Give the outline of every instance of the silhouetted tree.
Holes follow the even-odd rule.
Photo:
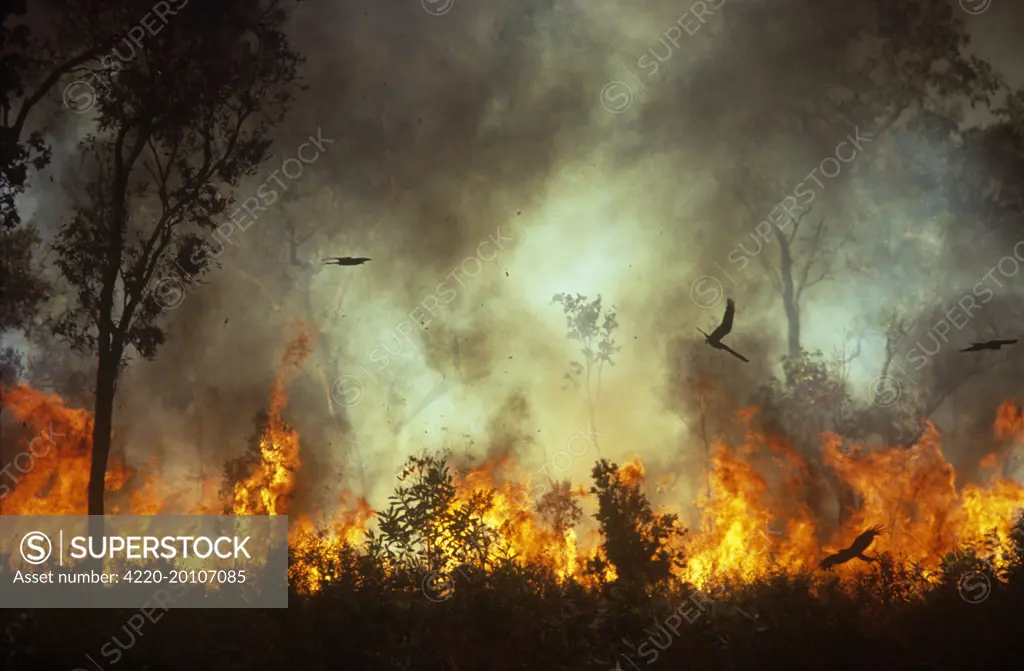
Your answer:
[[[443,569],[448,561],[486,565],[493,533],[483,522],[483,517],[493,505],[493,491],[477,491],[464,503],[456,502],[456,489],[447,464],[441,456],[409,457],[399,477],[401,483],[390,498],[388,510],[378,514],[379,534],[370,534],[369,540],[375,554],[386,557],[395,565],[414,571],[422,570],[435,571]]]
[[[132,349],[143,358],[152,359],[165,336],[155,322],[167,307],[166,280],[187,273],[199,275],[207,268],[211,250],[198,233],[211,231],[233,208],[234,200],[221,194],[234,188],[267,157],[270,129],[281,119],[297,87],[296,68],[301,59],[290,47],[283,29],[288,15],[277,0],[262,5],[244,0],[231,0],[214,5],[190,4],[165,25],[160,32],[143,40],[137,58],[98,74],[106,83],[107,93],[97,98],[98,128],[82,142],[82,149],[96,175],[85,188],[88,199],[62,229],[53,247],[59,254],[58,268],[74,289],[76,304],[66,312],[56,330],[76,348],[97,353],[95,416],[88,508],[90,515],[101,515],[117,381]],[[103,6],[105,20],[115,23],[138,19],[116,4]],[[148,204],[153,203],[157,213],[147,217]],[[81,30],[90,30],[91,22],[79,25]]]
[[[792,445],[803,457],[807,463],[809,476],[807,501],[813,510],[820,512],[825,499],[825,482],[833,492],[838,506],[838,522],[840,526],[852,511],[854,503],[851,492],[839,477],[823,464],[821,457],[821,436],[824,431],[840,431],[843,410],[851,405],[851,400],[840,370],[841,362],[827,360],[820,351],[808,352],[801,349],[799,357],[783,357],[783,379],[772,377],[767,385],[762,388],[762,404],[765,409],[764,418],[772,427],[788,437]]]
[[[246,438],[246,447],[242,454],[226,461],[223,466],[222,483],[219,493],[222,501],[226,504],[224,514],[233,514],[232,503],[236,487],[240,483],[244,482],[256,469],[262,460],[261,443],[269,427],[269,417],[267,411],[260,409],[255,415],[253,424],[255,431]]]
[[[605,364],[614,365],[612,357],[621,347],[615,344],[614,333],[618,327],[617,314],[614,307],[609,311],[603,311],[601,295],[589,302],[585,296],[578,294],[574,296],[560,293],[553,296],[552,303],[558,303],[563,306],[568,328],[567,337],[581,343],[584,361],[582,365],[575,361],[570,363],[570,370],[565,376],[571,385],[577,385],[580,377],[584,377],[585,390],[591,428],[596,431],[594,412],[595,403],[600,394],[602,370]],[[594,442],[599,458],[600,449],[595,433]]]
[[[673,540],[685,534],[675,514],[655,514],[639,483],[629,482],[624,479],[617,465],[602,458],[593,468],[592,475],[595,484],[590,491],[597,496],[599,509],[595,516],[599,523],[602,537],[601,556],[613,565],[618,576],[616,582],[629,588],[642,589],[669,578],[673,566],[683,566],[683,554],[672,547]],[[590,568],[595,571],[600,570],[599,564]]]
[[[554,531],[560,535],[573,528],[581,521],[584,512],[576,499],[571,487],[571,482],[567,481],[554,482],[549,490],[542,495],[536,506],[537,513]]]

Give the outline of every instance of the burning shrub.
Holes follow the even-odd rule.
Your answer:
[[[645,588],[668,579],[673,568],[684,566],[682,553],[672,548],[672,541],[685,535],[675,514],[656,515],[640,487],[640,482],[629,478],[615,464],[602,459],[593,469],[594,487],[590,490],[598,498],[599,510],[595,517],[601,525],[600,531],[603,538],[601,548],[602,558],[591,562],[589,572],[603,575],[606,561],[614,567],[618,582],[624,585]]]
[[[484,516],[493,506],[494,491],[474,491],[466,502],[458,502],[456,488],[446,462],[439,456],[410,457],[399,479],[408,486],[399,485],[389,500],[389,509],[379,516],[379,535],[370,537],[375,550],[396,566],[412,570],[445,571],[460,563],[487,565],[489,548],[495,533],[483,522]]]

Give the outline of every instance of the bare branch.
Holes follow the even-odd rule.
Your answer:
[[[62,77],[87,61],[110,49],[121,35],[117,35],[97,44],[53,69],[50,73],[37,88],[35,92],[26,98],[20,107],[14,123],[9,130],[12,138],[20,138],[25,123],[29,113],[34,106],[39,103]]]
[[[796,287],[796,300],[799,300],[806,288],[821,281],[832,277],[828,262],[822,259],[826,252],[822,247],[822,237],[826,229],[824,215],[819,220],[811,239],[807,258],[803,266],[800,278]],[[809,274],[812,267],[820,261],[823,267],[817,278],[809,281]]]
[[[804,219],[813,210],[809,209],[803,211],[796,217],[792,219],[793,223],[793,229],[788,238],[788,242],[792,243],[799,231],[799,229]]]

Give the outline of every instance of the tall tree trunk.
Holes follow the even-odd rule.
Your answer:
[[[793,261],[789,241],[779,227],[775,227],[776,238],[780,246],[780,277],[782,284],[782,297],[788,325],[788,354],[791,359],[799,357],[801,350],[800,338],[801,334],[800,313],[796,291],[793,280]]]
[[[91,517],[104,515],[105,476],[110,452],[114,396],[123,348],[122,329],[126,330],[132,316],[127,310],[121,315],[120,324],[114,325],[114,302],[116,285],[122,262],[124,231],[127,223],[126,198],[130,167],[141,151],[143,142],[148,138],[148,131],[141,135],[130,161],[126,162],[122,152],[129,128],[125,127],[120,130],[113,147],[114,168],[111,192],[112,196],[108,217],[106,258],[102,273],[97,312],[97,350],[98,356],[92,454],[88,492],[88,513]],[[99,530],[90,523],[90,532],[94,537]]]
[[[805,453],[811,457],[808,461],[811,479],[808,502],[813,510],[817,510],[823,502],[822,479],[835,494],[838,509],[838,523],[840,528],[852,512],[852,492],[831,469],[819,463],[820,451],[820,434],[811,437],[807,444]],[[798,296],[793,277],[793,262],[789,240],[779,228],[775,227],[776,238],[780,246],[780,274],[783,304],[787,320],[787,348],[789,359],[794,360],[801,356],[801,316]]]
[[[112,353],[101,353],[97,369],[96,392],[90,476],[88,486],[88,515],[104,515],[105,476],[109,460],[111,444],[113,410],[119,358]]]

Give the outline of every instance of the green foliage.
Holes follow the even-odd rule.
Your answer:
[[[495,533],[484,524],[483,517],[493,506],[493,491],[477,492],[465,503],[456,503],[456,489],[446,462],[439,456],[409,457],[399,477],[401,483],[390,498],[388,510],[379,514],[379,533],[371,536],[372,551],[395,565],[411,569],[439,570],[444,557],[453,557],[457,562],[481,565],[486,564]]]

